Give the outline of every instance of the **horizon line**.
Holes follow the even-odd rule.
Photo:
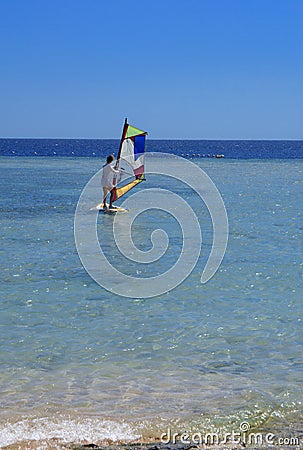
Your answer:
[[[148,141],[155,141],[159,140],[166,141],[303,141],[303,137],[301,138],[149,138]],[[16,140],[20,139],[24,140],[28,139],[43,140],[115,140],[120,141],[120,138],[114,137],[116,138],[99,138],[93,137],[95,138],[85,137],[0,137],[0,139],[9,139]]]

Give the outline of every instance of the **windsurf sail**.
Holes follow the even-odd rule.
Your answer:
[[[112,192],[114,201],[116,200],[125,194],[131,189],[140,183],[145,180],[144,175],[145,148],[145,144],[147,132],[138,129],[127,123],[127,119],[125,119],[118,155],[117,156],[116,169],[120,169],[121,175],[125,174],[128,178],[124,185],[115,187]],[[119,180],[117,184],[121,184]]]

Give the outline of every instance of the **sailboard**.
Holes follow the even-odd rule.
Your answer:
[[[145,154],[146,132],[135,127],[127,123],[127,118],[125,120],[116,163],[115,168],[120,170],[121,175],[119,179],[114,179],[114,184],[118,183],[113,190],[113,196],[112,200],[115,201],[120,198],[133,188],[145,180],[144,174]],[[127,180],[124,179],[126,175]]]
[[[113,205],[112,209],[111,207],[110,209],[108,203],[106,208],[103,207],[103,203],[101,203],[97,205],[94,207],[90,209],[93,210],[97,210],[106,214],[107,214],[125,213],[129,211],[128,210],[119,206]]]

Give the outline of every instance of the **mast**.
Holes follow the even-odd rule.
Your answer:
[[[115,169],[118,170],[120,162],[120,158],[123,142],[126,136],[127,130],[128,129],[127,118],[125,118],[125,120],[124,124],[121,138],[118,152],[115,167]],[[111,190],[110,204],[117,199],[116,186],[117,178],[116,174],[113,179],[113,183],[115,187]]]
[[[121,138],[120,143],[119,149],[118,151],[117,158],[115,166],[116,169],[118,169],[120,162],[120,158],[123,142],[126,136],[128,126],[127,119],[126,117],[125,120],[124,124]]]
[[[111,197],[110,204],[125,194],[136,185],[142,181],[144,181],[144,165],[145,143],[145,138],[147,133],[128,124],[126,117],[124,124],[119,148],[116,161],[115,168],[117,170],[119,169],[120,161],[121,159],[127,161],[129,158],[129,163],[133,171],[134,180],[118,188],[116,187],[117,181],[117,175],[115,174],[113,182],[114,186],[111,192]]]

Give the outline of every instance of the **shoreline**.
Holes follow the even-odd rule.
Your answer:
[[[241,450],[248,448],[251,450],[265,449],[271,447],[267,444],[259,443],[257,442],[252,445],[247,445],[243,442],[220,444],[184,444],[180,442],[173,444],[164,444],[158,441],[148,442],[118,443],[103,443],[99,445],[94,443],[72,444],[64,443],[66,444],[54,441],[47,443],[38,441],[34,442],[25,441],[20,443],[13,444],[1,448],[4,450],[84,450],[188,450],[192,449],[211,450]],[[293,449],[302,449],[301,445],[302,439],[297,443],[289,438],[285,438],[285,444],[279,444],[279,449],[284,450],[292,448]],[[277,444],[272,445],[277,446]]]
[[[287,417],[277,422],[273,416],[259,426],[250,426],[249,422],[243,421],[239,427],[235,425],[216,429],[211,427],[209,429],[201,427],[201,433],[198,425],[188,428],[176,419],[174,423],[158,424],[158,429],[150,423],[142,423],[123,420],[118,421],[94,417],[87,418],[76,415],[77,419],[73,419],[61,416],[52,420],[46,416],[34,419],[24,418],[16,422],[10,421],[8,417],[5,423],[0,423],[0,448],[7,450],[135,450],[188,450],[192,448],[215,450],[238,450],[246,447],[251,449],[277,447],[281,449],[290,447],[294,449],[302,448],[303,442],[303,432],[299,411],[297,422],[290,422]]]

